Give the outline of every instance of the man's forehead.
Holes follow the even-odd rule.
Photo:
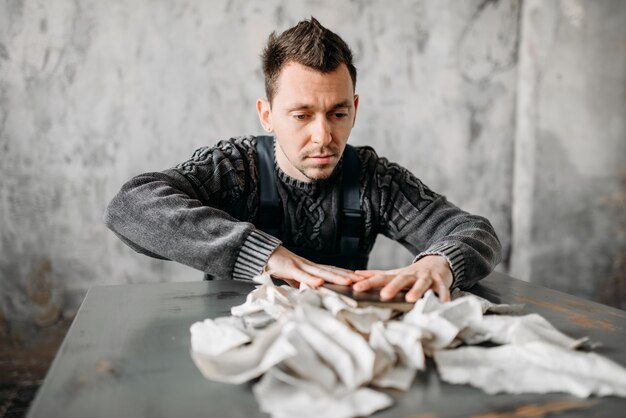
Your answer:
[[[276,99],[281,102],[281,107],[286,107],[290,109],[307,109],[322,106],[326,108],[348,107],[353,106],[354,95],[352,81],[348,71],[344,64],[333,71],[328,73],[324,73],[297,63],[289,63],[281,71],[277,85]]]

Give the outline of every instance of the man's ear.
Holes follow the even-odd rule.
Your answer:
[[[268,100],[259,98],[256,103],[257,110],[260,122],[263,128],[267,132],[272,132],[273,128],[272,124],[271,111],[271,106]]]
[[[359,96],[355,94],[354,97],[354,113],[353,126],[353,128],[356,120],[356,116],[359,102]]]

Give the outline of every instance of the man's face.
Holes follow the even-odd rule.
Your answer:
[[[288,63],[282,69],[277,82],[277,90],[271,105],[264,99],[257,100],[257,108],[261,122],[266,130],[275,133],[277,142],[276,157],[279,167],[289,176],[305,182],[328,178],[336,166],[344,150],[354,123],[358,104],[358,96],[354,95],[352,80],[346,66],[342,64],[332,72],[324,74],[297,63]]]

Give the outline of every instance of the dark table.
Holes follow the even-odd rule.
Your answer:
[[[104,286],[90,289],[63,343],[29,412],[29,417],[201,417],[244,417],[267,416],[260,412],[251,390],[252,384],[230,385],[209,381],[203,378],[190,357],[189,325],[204,318],[229,315],[231,306],[242,303],[253,285],[234,281],[211,281],[182,283]],[[397,401],[393,407],[373,415],[377,417],[441,417],[478,416],[494,418],[560,416],[588,417],[626,416],[626,400],[614,397],[582,399],[563,394],[535,395],[488,395],[471,386],[446,384],[439,379],[433,365],[430,361],[428,371],[419,374],[412,388],[407,393],[388,391]],[[500,273],[493,273],[472,289],[473,293],[498,303],[526,303],[525,313],[538,312],[560,330],[575,338],[587,336],[604,344],[597,352],[626,366],[626,312],[515,279]]]

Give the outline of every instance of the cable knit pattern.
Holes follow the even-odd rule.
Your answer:
[[[256,169],[256,156],[254,148],[255,140],[253,136],[245,136],[229,141],[221,141],[214,147],[202,147],[195,151],[190,159],[180,164],[176,168],[197,188],[205,204],[211,204],[217,207],[224,209],[239,219],[243,219],[243,214],[246,214],[245,218],[250,221],[256,218],[258,209],[258,173]]]
[[[130,180],[111,202],[105,215],[106,224],[131,247],[144,254],[178,261],[199,269],[217,278],[249,279],[260,272],[275,248],[282,243],[312,249],[324,253],[338,252],[338,228],[341,210],[342,170],[341,162],[328,179],[307,183],[291,178],[276,166],[278,192],[283,206],[283,216],[280,237],[272,237],[255,228],[259,207],[258,175],[254,137],[246,136],[220,141],[216,146],[199,148],[189,160],[161,173],[147,173]],[[363,252],[371,251],[379,232],[397,241],[416,255],[415,261],[427,255],[436,254],[444,256],[450,264],[456,286],[467,288],[490,272],[500,260],[500,243],[487,219],[464,212],[430,189],[406,169],[378,156],[371,147],[356,147],[361,163],[361,180],[360,197],[364,226],[360,244]]]
[[[278,192],[283,204],[283,221],[281,239],[287,246],[291,245],[313,249],[323,253],[337,252],[336,240],[328,238],[336,236],[340,206],[341,177],[336,170],[329,179],[310,183],[305,183],[292,178],[287,175],[277,167],[276,172],[278,180]]]

